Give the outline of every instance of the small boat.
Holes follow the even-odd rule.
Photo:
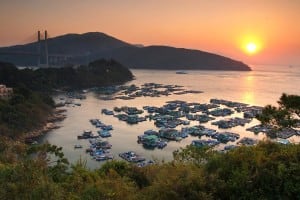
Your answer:
[[[275,141],[280,144],[286,144],[284,145],[289,144],[290,144],[289,140],[280,138],[279,138]]]
[[[92,131],[88,130],[85,130],[82,134],[82,135],[77,136],[77,139],[87,139],[100,137],[98,136],[93,134]]]
[[[120,153],[119,156],[125,160],[129,162],[137,162],[135,163],[145,161],[145,158],[137,154],[133,151],[129,151],[129,152]]]
[[[114,115],[114,112],[110,110],[106,109],[102,109],[101,112],[102,113],[103,113],[107,115]]]
[[[105,130],[100,130],[96,132],[98,132],[98,133],[102,138],[107,137],[111,137],[111,133],[109,131]]]
[[[113,155],[108,153],[104,153],[102,154],[96,155],[95,158],[96,161],[102,161],[110,159],[113,159]]]
[[[160,149],[162,149],[167,146],[167,142],[165,141],[164,141],[161,140],[157,142],[157,147]]]
[[[185,71],[176,71],[176,74],[187,74],[187,72]]]
[[[75,149],[80,148],[82,148],[82,145],[78,144],[75,144],[74,147]]]
[[[93,150],[92,148],[87,148],[86,151],[86,153],[90,153],[94,151]]]
[[[113,129],[112,125],[103,125],[102,124],[101,129],[106,131],[113,130]]]

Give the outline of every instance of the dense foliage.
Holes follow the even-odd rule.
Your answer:
[[[104,60],[98,60],[91,63],[87,66],[55,68],[40,68],[35,70],[29,69],[20,70],[12,64],[0,62],[0,84],[4,84],[15,89],[12,97],[8,99],[0,99],[0,134],[14,138],[34,129],[39,127],[44,122],[51,113],[54,102],[48,95],[53,89],[77,89],[119,83],[130,80],[134,77],[129,70],[120,64],[112,60],[108,61]]]
[[[132,80],[133,76],[131,72],[125,67],[113,60],[108,61],[103,59],[92,62],[87,66],[72,67],[52,68],[40,68],[35,70],[29,69],[18,70],[15,66],[7,63],[0,63],[0,82],[10,87],[15,87],[22,84],[34,91],[50,91],[53,89],[59,89],[63,88],[70,89],[70,88],[75,89],[87,88],[92,87],[122,83],[126,81]]]
[[[97,68],[98,64],[105,61],[99,61],[86,67],[60,69],[59,73],[53,69],[44,69],[47,71],[18,70],[9,64],[1,65],[0,79],[6,80],[5,85],[15,86],[13,96],[9,99],[0,99],[0,199],[88,199],[175,199],[300,199],[300,145],[293,144],[287,145],[282,145],[269,142],[262,142],[255,146],[249,147],[240,147],[225,153],[216,152],[208,148],[197,148],[193,146],[189,146],[174,153],[174,161],[166,163],[159,163],[141,168],[122,161],[111,161],[104,164],[101,168],[89,171],[84,160],[79,160],[75,165],[70,165],[62,152],[62,148],[48,144],[40,145],[29,145],[13,140],[18,134],[36,127],[45,120],[53,105],[53,101],[48,96],[29,90],[26,86],[38,90],[56,87],[67,87],[73,80],[76,84],[76,79],[66,80],[62,78],[58,84],[56,77],[65,75],[60,73],[86,74],[79,79],[84,82],[78,83],[77,87],[86,87],[86,81],[91,80],[95,84],[101,80],[88,74],[107,73],[119,74],[119,67]],[[261,117],[262,122],[276,124],[280,127],[299,117],[299,97],[292,95],[283,95],[279,101],[280,107],[265,108]],[[108,83],[116,80],[103,75],[102,83]],[[21,78],[19,82],[15,83],[17,78]],[[78,75],[71,75],[67,77],[75,77]],[[37,79],[29,79],[36,76]],[[28,76],[23,74],[28,72]]]
[[[276,129],[289,127],[296,127],[299,125],[300,119],[299,121],[300,115],[300,96],[296,95],[292,95],[282,94],[279,101],[278,100],[279,107],[271,106],[273,105],[268,105],[263,109],[262,114],[257,117],[262,123],[263,124],[271,125],[272,126]]]
[[[0,99],[0,135],[4,135],[11,138],[15,138],[21,135],[25,132],[27,132],[44,124],[47,118],[52,111],[54,104],[53,100],[45,94],[34,92],[23,86],[24,87],[20,87],[14,88],[14,92],[11,98],[7,99]]]
[[[87,169],[84,161],[80,160],[68,170],[68,162],[64,159],[60,148],[51,145],[28,147],[16,143],[10,148],[2,149],[0,155],[0,199],[129,199],[247,199],[300,199],[300,145],[281,145],[269,142],[265,142],[253,147],[243,147],[232,150],[224,154],[212,151],[208,154],[203,154],[206,150],[190,147],[177,152],[174,162],[156,164],[141,168],[121,161],[110,161],[103,165],[100,169],[94,170]],[[51,162],[44,156],[45,152],[52,153]],[[38,156],[31,158],[28,153],[36,152]],[[1,146],[9,145],[1,141]],[[19,159],[14,159],[16,154]],[[198,155],[205,155],[204,157]]]

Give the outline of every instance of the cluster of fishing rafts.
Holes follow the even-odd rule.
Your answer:
[[[110,159],[113,159],[113,154],[110,153],[110,150],[112,146],[108,141],[104,141],[98,138],[99,139],[89,139],[90,144],[90,148],[86,149],[86,152],[90,154],[90,156],[97,161],[102,161]]]
[[[141,143],[142,143],[145,148],[151,148],[149,149],[153,148],[154,149],[156,147],[160,149],[162,149],[167,146],[167,141],[159,138],[157,135],[145,134],[143,135],[139,135],[138,137],[138,141],[136,142]]]
[[[110,132],[110,130],[114,130],[113,129],[112,125],[107,125],[103,123],[98,119],[91,119],[90,121],[92,125],[93,125],[97,128],[99,128],[101,129],[96,132],[98,133],[100,137],[104,138],[106,137],[110,137],[112,136]]]
[[[76,138],[81,139],[89,139],[90,147],[86,149],[86,153],[89,153],[92,157],[94,159],[97,161],[101,161],[111,159],[113,159],[113,155],[109,152],[112,146],[108,141],[105,141],[99,138],[100,137],[104,138],[109,137],[111,137],[111,133],[108,131],[113,130],[113,129],[112,125],[107,125],[103,123],[98,119],[91,119],[90,121],[92,125],[93,125],[97,128],[101,128],[97,131],[98,135],[93,134],[91,130],[87,130],[83,131],[83,133]],[[82,148],[82,145],[78,144],[74,145],[75,150],[77,148]]]
[[[103,138],[110,137],[112,136],[110,132],[110,130],[114,130],[113,129],[112,125],[107,125],[103,123],[98,119],[90,119],[91,124],[95,126],[97,128],[101,128],[97,131],[98,135],[94,135],[91,130],[85,130],[81,135],[77,136],[77,139],[89,139],[98,138],[99,136]]]

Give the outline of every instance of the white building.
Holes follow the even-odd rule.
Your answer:
[[[10,97],[13,93],[13,89],[11,88],[9,88],[4,85],[0,84],[0,98],[6,98]]]

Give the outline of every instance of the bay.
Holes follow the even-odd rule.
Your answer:
[[[153,149],[155,150],[144,149],[142,145],[137,143],[137,136],[143,134],[144,131],[150,129],[159,130],[155,126],[153,121],[148,121],[134,125],[129,125],[112,116],[101,114],[101,110],[104,108],[111,110],[115,107],[130,106],[136,107],[140,109],[144,106],[163,106],[167,101],[176,100],[181,100],[189,102],[208,103],[211,98],[215,98],[262,106],[269,104],[275,105],[282,93],[293,94],[300,95],[299,84],[300,86],[300,72],[299,68],[281,68],[275,66],[255,67],[255,70],[247,72],[229,71],[186,71],[186,74],[176,74],[176,71],[170,70],[131,70],[135,76],[135,80],[125,84],[134,84],[138,86],[150,82],[171,85],[180,85],[189,90],[200,90],[204,93],[195,94],[173,95],[157,97],[140,97],[130,100],[114,99],[116,100],[101,100],[96,93],[90,92],[86,94],[87,98],[80,101],[81,106],[72,106],[66,107],[67,111],[67,118],[58,124],[62,127],[52,131],[43,137],[43,142],[48,142],[55,145],[63,147],[63,152],[70,162],[74,163],[81,158],[87,161],[87,166],[92,169],[98,168],[104,162],[98,162],[92,159],[89,155],[85,153],[85,149],[89,147],[89,142],[86,140],[77,140],[77,135],[80,135],[84,130],[89,129],[96,133],[97,129],[90,124],[89,119],[99,118],[103,123],[113,125],[112,137],[107,139],[112,145],[111,153],[113,153],[115,159],[120,159],[118,155],[119,153],[132,150],[140,154],[148,159],[153,159],[161,161],[169,161],[173,159],[172,152],[180,148],[190,144],[192,140],[199,139],[191,136],[179,142],[172,141],[163,149]],[[255,119],[251,122],[243,127],[240,126],[225,130],[240,134],[243,137],[249,137],[261,140],[266,139],[265,135],[261,133],[257,135],[244,129],[260,123]],[[209,122],[202,125],[217,130],[219,130]],[[293,135],[290,142],[299,142],[299,138]],[[74,144],[80,144],[84,147],[81,149],[74,149]],[[225,145],[220,145],[216,148],[222,149]],[[199,124],[193,121],[190,126]],[[236,114],[233,116],[241,116],[241,114]],[[55,96],[58,99],[62,96]],[[180,130],[181,126],[176,128]]]

